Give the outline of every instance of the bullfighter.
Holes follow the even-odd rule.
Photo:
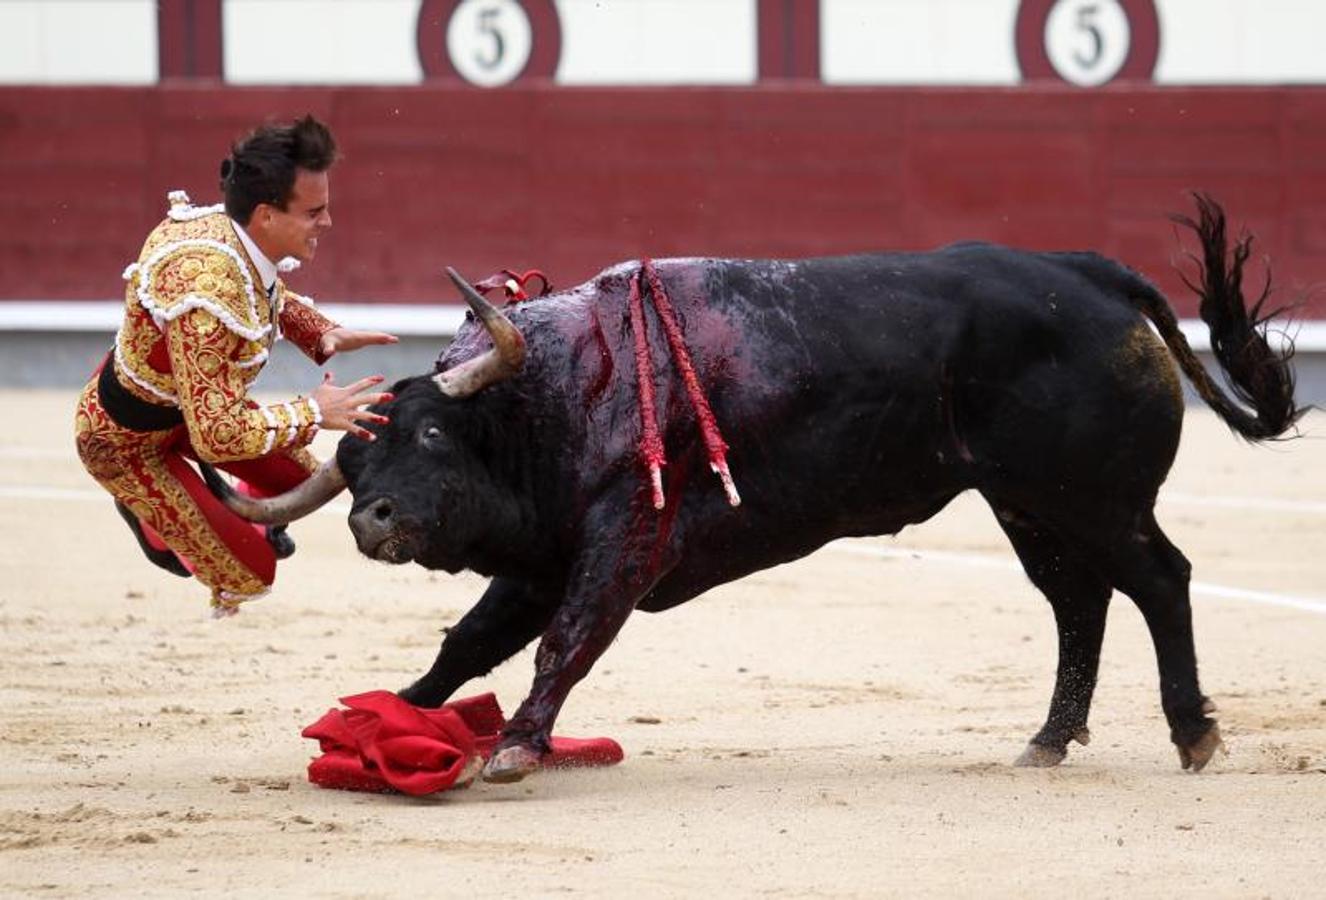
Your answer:
[[[259,497],[284,491],[305,480],[318,464],[306,448],[320,428],[344,431],[372,440],[363,423],[385,423],[385,418],[364,408],[389,399],[376,375],[339,387],[329,372],[309,394],[262,407],[247,396],[276,339],[282,335],[320,366],[336,353],[397,342],[393,334],[346,329],[319,313],[310,300],[288,289],[278,273],[314,259],[320,237],[331,227],[328,172],[337,155],[331,130],[310,115],[289,124],[263,124],[233,146],[220,168],[224,204],[196,208],[183,191],[170,192],[168,217],[150,232],[136,261],[125,270],[125,308],[113,349],[81,392],[75,414],[76,447],[86,470],[110,493],[150,560],[180,575],[192,574],[210,590],[214,615],[232,615],[243,602],[265,595],[275,578],[276,559],[293,553],[293,543],[281,527],[259,531],[217,503],[186,459],[202,459],[235,474]]]

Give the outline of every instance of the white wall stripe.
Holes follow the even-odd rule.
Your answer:
[[[465,307],[457,304],[396,304],[319,302],[316,308],[327,317],[348,327],[383,330],[403,336],[452,336],[464,321]],[[13,300],[0,303],[0,331],[71,332],[114,333],[124,316],[124,301]],[[1294,338],[1297,350],[1304,353],[1326,351],[1326,320],[1305,320],[1288,325],[1289,335]],[[1209,330],[1200,320],[1180,320],[1181,328],[1193,348],[1199,351],[1209,351]]]
[[[453,336],[464,321],[466,308],[457,304],[436,304],[319,303],[316,308],[329,318],[347,327],[383,330],[403,336]],[[0,331],[105,333],[112,334],[119,328],[124,315],[124,301],[73,301],[13,300],[0,303]],[[1323,347],[1326,347],[1326,323],[1323,323]]]

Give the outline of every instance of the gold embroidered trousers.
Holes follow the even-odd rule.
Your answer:
[[[98,378],[94,376],[81,394],[75,412],[76,451],[89,473],[171,549],[204,585],[211,589],[213,610],[218,614],[230,614],[243,602],[263,595],[274,581],[276,557],[263,531],[232,513],[213,496],[188,460],[197,458],[184,425],[158,431],[135,431],[116,423],[104,409],[98,392]],[[220,463],[218,467],[240,478],[259,497],[285,492],[305,479],[318,466],[311,454],[300,446],[255,459]]]

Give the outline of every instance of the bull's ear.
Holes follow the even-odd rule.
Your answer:
[[[512,377],[523,368],[526,349],[523,335],[507,317],[489,302],[452,268],[448,267],[447,273],[493,340],[493,349],[433,377],[441,392],[456,399],[467,397],[490,385]]]

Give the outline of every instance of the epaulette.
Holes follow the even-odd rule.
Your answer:
[[[262,322],[254,280],[222,205],[195,208],[184,191],[171,191],[169,215],[150,235],[137,262],[127,267],[122,276],[131,283],[138,300],[159,327],[192,310],[202,308],[212,313],[227,329],[247,339],[261,342],[272,327]]]

